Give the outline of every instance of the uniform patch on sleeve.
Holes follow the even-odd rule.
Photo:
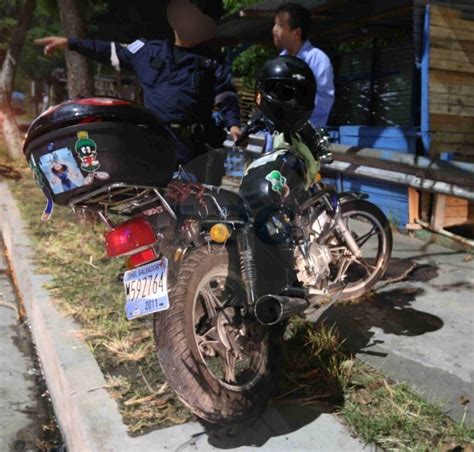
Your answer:
[[[132,43],[128,45],[127,44],[127,49],[133,54],[134,54],[140,50],[145,44],[144,42],[140,40],[137,40]]]

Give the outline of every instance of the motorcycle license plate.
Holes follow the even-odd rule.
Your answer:
[[[142,316],[165,310],[169,308],[169,301],[167,287],[167,274],[168,260],[165,258],[132,270],[126,271],[123,280],[125,289],[126,299],[125,309],[127,318],[130,320]]]

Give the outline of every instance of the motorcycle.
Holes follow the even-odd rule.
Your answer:
[[[25,139],[24,152],[38,183],[47,197],[46,218],[55,204],[94,211],[109,228],[104,240],[109,257],[125,257],[127,268],[123,278],[126,316],[130,320],[146,315],[153,315],[157,356],[169,384],[179,397],[197,416],[211,422],[232,421],[247,418],[265,407],[277,383],[281,364],[282,337],[288,321],[293,315],[318,315],[337,300],[349,300],[365,294],[384,274],[391,252],[392,238],[388,220],[378,208],[356,193],[336,193],[316,181],[307,181],[307,161],[290,146],[258,156],[249,166],[238,191],[192,181],[192,174],[184,168],[174,174],[173,134],[146,109],[123,100],[103,98],[71,100],[49,109],[33,122]],[[307,141],[316,159],[320,158],[325,138],[313,129]],[[249,123],[242,138],[261,127],[261,120]],[[200,164],[209,164],[210,152]]]

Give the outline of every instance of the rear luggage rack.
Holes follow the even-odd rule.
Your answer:
[[[114,183],[100,187],[96,190],[70,199],[69,206],[73,209],[86,209],[101,212],[104,214],[132,215],[140,211],[145,210],[145,207],[149,208],[161,204],[172,217],[176,220],[176,215],[166,200],[157,188],[148,186],[134,185],[123,183]]]

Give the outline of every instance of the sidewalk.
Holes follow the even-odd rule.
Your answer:
[[[346,341],[359,358],[399,382],[406,382],[419,389],[427,400],[442,405],[446,413],[457,421],[465,418],[466,423],[474,426],[474,256],[431,244],[399,234],[394,234],[394,250],[390,267],[383,281],[378,283],[376,292],[369,302],[336,306],[328,313],[326,321],[337,324],[340,332],[346,336]]]
[[[245,451],[258,449],[262,451],[290,450],[333,451],[352,451],[371,450],[353,437],[337,417],[314,408],[303,409],[292,406],[270,406],[258,421],[253,424],[222,428],[206,426],[196,422],[154,431],[148,434],[136,437],[129,436],[123,423],[116,403],[105,390],[105,380],[95,360],[84,342],[78,339],[79,327],[72,320],[61,315],[47,292],[43,287],[49,280],[47,276],[37,274],[31,260],[34,256],[24,223],[6,184],[0,180],[0,225],[4,241],[9,254],[19,292],[23,300],[43,367],[56,414],[69,451],[105,451],[212,450],[223,449]]]

